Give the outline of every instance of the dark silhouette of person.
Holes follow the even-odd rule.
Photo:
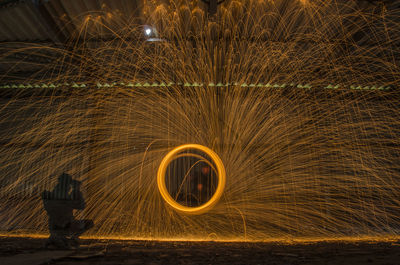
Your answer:
[[[187,206],[192,207],[196,207],[201,205],[209,201],[215,192],[216,181],[215,177],[211,172],[210,166],[206,165],[200,165],[200,167],[195,169],[193,173],[188,176],[188,190],[183,196],[179,197],[181,201],[185,201]]]
[[[196,195],[198,202],[199,205],[203,204],[210,200],[215,190],[214,186],[212,182],[213,179],[211,173],[211,168],[207,165],[201,165],[200,170],[196,172],[195,177],[193,183],[194,185],[192,191]]]
[[[42,193],[43,204],[48,216],[50,236],[46,244],[47,247],[52,246],[59,248],[70,248],[79,246],[79,242],[78,240],[80,235],[94,226],[93,220],[75,220],[73,213],[74,210],[83,210],[86,205],[81,190],[80,191],[81,182],[73,179],[69,174],[63,173],[58,178],[58,182],[51,192],[46,190]]]

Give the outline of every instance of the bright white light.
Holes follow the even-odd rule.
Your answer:
[[[162,39],[158,38],[158,36],[157,29],[149,25],[144,25],[143,28],[144,37],[145,37],[147,42],[154,42],[163,41]]]
[[[145,29],[145,34],[148,36],[150,36],[152,32],[153,31],[149,28]]]

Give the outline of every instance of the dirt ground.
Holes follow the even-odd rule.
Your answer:
[[[8,237],[0,237],[0,265],[38,264],[52,264],[62,265],[69,264],[80,265],[105,264],[109,265],[126,264],[258,264],[285,265],[301,265],[305,264],[312,265],[336,264],[347,265],[375,264],[388,265],[400,265],[400,241],[384,242],[326,242],[289,244],[279,243],[252,243],[198,242],[175,242],[141,241],[95,240],[83,240],[80,248],[76,250],[49,250],[44,247],[45,239]]]

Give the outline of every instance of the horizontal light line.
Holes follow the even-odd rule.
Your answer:
[[[55,88],[62,87],[83,88],[92,87],[94,86],[98,88],[125,87],[170,87],[174,86],[193,87],[230,87],[228,86],[244,87],[277,88],[292,87],[310,89],[314,87],[310,84],[280,83],[282,84],[274,83],[253,83],[249,84],[245,83],[208,83],[208,84],[193,82],[195,83],[184,83],[162,82],[159,83],[155,82],[151,83],[147,82],[142,83],[138,82],[126,82],[98,83],[94,84],[80,83],[73,82],[71,83],[46,83],[24,84],[14,84],[0,85],[0,89],[8,89],[13,88],[17,89],[32,88]],[[336,84],[330,84],[321,88],[332,89],[341,89],[364,90],[389,90],[392,88],[389,86],[373,86],[351,85],[347,87]]]

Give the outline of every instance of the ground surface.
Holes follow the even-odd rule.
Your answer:
[[[45,239],[0,237],[0,265],[38,264],[54,264],[58,265],[73,264],[87,265],[98,264],[201,264],[263,264],[288,265],[307,264],[312,265],[335,264],[352,265],[367,264],[400,265],[400,241],[384,242],[328,242],[287,244],[279,243],[233,243],[211,242],[173,242],[139,241],[99,240],[82,240],[82,246],[76,250],[49,250],[44,247]]]

